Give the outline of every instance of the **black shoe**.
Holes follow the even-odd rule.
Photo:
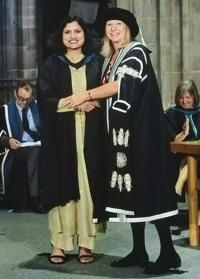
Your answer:
[[[43,204],[43,203],[38,200],[38,198],[33,197],[35,198],[30,198],[30,210],[35,213],[42,214],[48,213],[47,212],[47,210]]]
[[[123,258],[117,261],[113,261],[111,264],[112,267],[125,267],[134,266],[139,265],[137,266],[143,267],[147,266],[148,262],[149,262],[149,258],[147,253],[146,253],[143,255],[136,255],[138,254],[134,252],[132,252]]]
[[[36,207],[32,208],[32,212],[40,214],[46,214],[48,211],[45,207],[41,202],[39,202],[34,206]]]
[[[171,234],[174,235],[180,235],[181,233],[181,228],[177,226],[174,226],[170,228],[171,230]]]
[[[163,257],[159,257],[156,262],[146,267],[143,272],[145,274],[158,275],[166,273],[172,268],[177,268],[181,266],[181,259],[179,255],[176,252],[172,255],[174,256]]]

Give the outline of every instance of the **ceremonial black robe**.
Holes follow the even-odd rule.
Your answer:
[[[108,201],[106,210],[111,214],[109,221],[143,222],[155,220],[172,216],[178,213],[176,204],[174,188],[172,184],[172,175],[170,161],[170,154],[169,145],[165,133],[164,116],[160,93],[154,71],[149,56],[150,51],[142,44],[135,42],[131,42],[128,46],[120,51],[115,63],[110,73],[110,80],[119,79],[119,86],[117,95],[107,101],[107,123],[110,141],[110,157],[109,164],[110,168],[109,179],[109,188]],[[109,59],[105,59],[103,70],[104,76]]]
[[[71,74],[69,67],[70,61],[63,55],[52,55],[46,60],[42,69],[39,75],[37,86],[37,96],[39,108],[41,116],[42,127],[41,150],[41,177],[43,190],[42,193],[45,204],[50,208],[61,205],[64,205],[71,200],[76,200],[80,199],[77,170],[77,156],[75,130],[75,112],[70,112],[56,113],[59,100],[72,94]],[[102,120],[101,108],[97,108],[86,114],[84,153],[89,184],[94,207],[94,218],[99,221],[104,220],[105,216],[106,191],[105,174],[105,166],[103,139],[105,126]],[[82,61],[76,64],[77,69],[84,64],[86,65],[87,89],[93,88],[99,85],[100,79],[100,75],[102,64],[102,59],[95,55],[91,55],[85,57]]]

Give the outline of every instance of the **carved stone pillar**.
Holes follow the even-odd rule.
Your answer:
[[[159,1],[159,21],[160,37],[158,42],[160,59],[160,66],[161,88],[163,103],[166,108],[173,104],[174,104],[174,100],[175,90],[178,82],[183,78],[182,71],[182,30],[181,19],[182,21],[181,12],[181,6],[179,2],[173,1]]]
[[[37,9],[36,5],[37,1],[33,0],[22,0],[22,5],[20,14],[21,28],[20,30],[21,34],[21,42],[19,42],[18,46],[21,59],[20,76],[20,77],[34,81],[36,80],[38,71],[37,66],[38,51],[39,51],[37,43]]]
[[[33,0],[23,0],[19,1],[7,0],[0,0],[0,30],[2,35],[0,37],[0,103],[4,102],[12,97],[13,92],[12,92],[17,80],[22,79],[27,79],[35,82],[37,75],[37,56],[38,52],[37,48],[36,17],[36,5],[37,1]]]
[[[19,58],[18,53],[18,45],[17,47],[18,39],[18,32],[17,32],[19,24],[18,20],[17,15],[18,8],[17,1],[7,0],[9,1],[1,1],[0,18],[1,33],[2,35],[0,38],[0,54],[1,58],[0,63],[0,82],[1,94],[0,96],[1,100],[5,98],[5,87],[7,87],[10,80],[16,79],[17,75],[17,71],[18,59]]]
[[[200,31],[200,0],[183,0],[182,3],[182,57],[183,61],[182,65],[183,71],[183,78],[190,78],[194,79],[196,83],[199,90],[200,95],[200,50],[199,52],[200,46],[200,35],[199,37]]]

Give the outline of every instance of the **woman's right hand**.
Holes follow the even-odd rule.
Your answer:
[[[95,107],[100,107],[100,105],[98,101],[88,101],[84,102],[84,103],[80,105],[75,107],[75,111],[76,110],[83,112],[88,112],[92,111]]]

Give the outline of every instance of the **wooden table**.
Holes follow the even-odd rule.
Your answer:
[[[189,217],[189,233],[190,245],[193,246],[198,246],[199,244],[199,238],[198,217],[198,190],[200,190],[200,182],[197,177],[197,158],[200,157],[200,141],[185,141],[183,142],[178,143],[172,142],[170,143],[171,149],[172,152],[177,153],[182,153],[186,155],[187,156],[188,172],[188,195]]]

